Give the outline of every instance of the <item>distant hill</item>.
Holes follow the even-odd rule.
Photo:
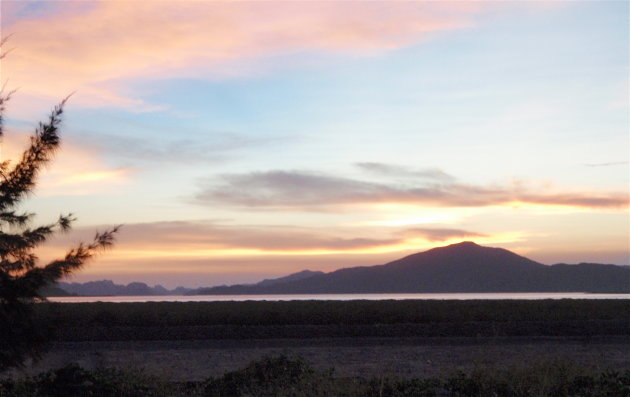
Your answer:
[[[254,284],[226,286],[227,285],[212,287],[202,288],[188,292],[189,295],[198,295],[209,294],[213,295],[222,294],[240,294],[239,290],[243,289],[258,288],[266,288],[285,284],[310,278],[316,276],[324,275],[326,273],[319,271],[304,270],[290,275],[274,279],[266,279]]]
[[[274,279],[265,279],[253,285],[256,286],[269,286],[283,283],[305,279],[313,276],[325,274],[323,273],[325,272],[305,270],[300,272],[294,273],[287,276]]]
[[[253,285],[240,285],[203,288],[192,293],[198,294],[286,294],[349,293],[428,293],[451,292],[577,292],[630,293],[630,269],[622,266],[585,263],[574,265],[560,264],[549,266],[541,264],[501,248],[482,247],[470,241],[457,244],[436,248],[399,259],[383,265],[346,268],[329,273],[302,273],[304,277],[289,277],[277,279],[273,283],[263,282]]]
[[[59,289],[71,295],[88,296],[139,296],[162,295],[182,295],[193,290],[188,288],[178,287],[173,290],[168,290],[160,285],[154,287],[150,287],[146,284],[141,282],[133,282],[126,285],[115,284],[110,280],[103,280],[99,281],[94,281],[83,283],[72,283],[60,282],[53,287],[53,293],[46,296],[67,296],[58,292]]]
[[[72,294],[65,290],[56,286],[47,286],[39,290],[39,294],[44,297],[56,297],[73,296],[77,296],[74,294]]]
[[[190,288],[179,287],[169,290],[160,285],[153,287],[141,282],[133,282],[126,285],[119,285],[110,280],[101,280],[82,283],[75,283],[60,282],[52,286],[48,286],[40,291],[43,296],[50,297],[75,296],[148,296],[171,295],[186,295],[198,291]],[[325,273],[317,271],[304,270],[290,275],[275,279],[266,279],[255,284],[251,284],[251,286],[268,286],[291,281],[298,280]],[[214,288],[231,288],[226,286],[220,286]]]

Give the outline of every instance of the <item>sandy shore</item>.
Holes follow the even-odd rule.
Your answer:
[[[32,374],[73,363],[89,368],[104,366],[135,367],[143,368],[147,372],[177,380],[199,380],[245,367],[250,362],[264,356],[284,354],[301,356],[319,370],[334,367],[337,374],[351,376],[378,376],[386,374],[408,377],[420,377],[444,374],[457,369],[468,370],[480,365],[498,367],[525,365],[543,360],[562,359],[570,360],[581,365],[598,368],[630,369],[630,337],[609,337],[601,336],[594,338],[509,337],[479,338],[323,338],[301,339],[227,340],[69,342],[57,342],[37,365],[28,367],[22,374]]]

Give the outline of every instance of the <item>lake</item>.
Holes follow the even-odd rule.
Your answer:
[[[265,295],[192,295],[188,296],[178,295],[152,296],[84,296],[62,297],[51,297],[47,300],[54,302],[76,303],[83,302],[113,302],[117,303],[132,302],[187,302],[246,301],[281,301],[304,300],[340,300],[344,301],[353,300],[456,300],[529,300],[556,299],[630,299],[630,294],[577,293],[412,293],[390,294],[291,294]]]

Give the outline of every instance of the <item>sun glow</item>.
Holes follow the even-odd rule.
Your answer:
[[[466,218],[481,212],[479,208],[436,208],[426,209],[416,205],[400,203],[389,203],[385,204],[376,204],[370,205],[370,208],[384,219],[358,223],[359,226],[386,226],[391,227],[415,225],[442,224],[445,225],[457,224],[461,222]]]
[[[197,248],[167,247],[160,249],[153,247],[133,249],[121,247],[109,254],[108,257],[114,260],[131,259],[167,259],[171,258],[176,259],[227,257],[274,256],[310,256],[340,254],[379,254],[432,248],[438,245],[447,245],[461,242],[461,238],[452,238],[437,242],[422,238],[409,238],[398,243],[369,247],[342,249],[271,249],[233,248]],[[527,234],[523,232],[510,232],[486,236],[476,237],[475,241],[481,244],[496,244],[517,242],[525,239]]]
[[[505,204],[484,207],[468,208],[457,207],[453,208],[433,208],[429,210],[419,209],[417,205],[399,204],[382,204],[374,205],[373,208],[381,212],[384,219],[357,223],[356,226],[381,226],[394,227],[418,225],[451,225],[460,224],[471,217],[486,213],[501,213],[518,211],[524,214],[537,216],[548,215],[564,215],[588,213],[595,211],[602,213],[628,213],[628,206],[616,207],[594,208],[562,204],[542,204],[513,201]]]
[[[120,180],[125,178],[128,173],[128,170],[117,170],[95,171],[90,172],[76,173],[62,177],[58,180],[59,185],[77,184],[84,183],[94,182],[98,182],[106,180]]]

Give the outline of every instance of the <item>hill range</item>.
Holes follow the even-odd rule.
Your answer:
[[[621,266],[588,263],[547,265],[541,264],[504,249],[484,247],[471,242],[463,242],[414,254],[382,265],[345,268],[328,273],[306,271],[275,280],[268,280],[252,285],[220,286],[195,290],[193,294],[312,294],[335,293],[415,293],[554,292],[630,293],[630,268]]]
[[[161,286],[150,287],[143,283],[135,282],[125,286],[114,284],[111,280],[96,281],[85,283],[60,283],[47,289],[45,296],[61,296],[70,294],[86,296],[123,295],[176,295],[267,294],[381,293],[458,293],[509,292],[580,292],[603,293],[630,293],[630,267],[590,263],[545,265],[500,248],[483,247],[472,242],[463,242],[410,255],[382,265],[345,268],[328,273],[306,270],[276,279],[267,279],[254,284],[245,284],[194,289],[179,287],[173,290],[168,290]]]

